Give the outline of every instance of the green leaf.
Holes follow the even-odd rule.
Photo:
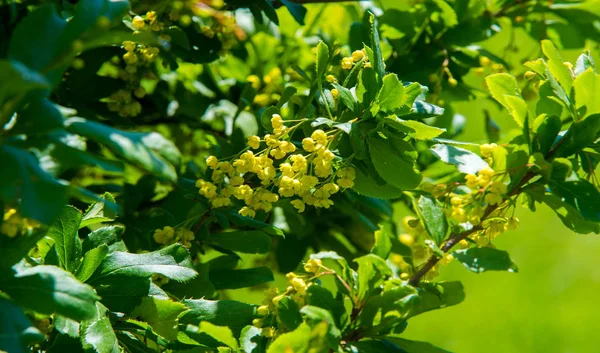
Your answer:
[[[308,287],[306,300],[307,304],[318,307],[322,308],[329,311],[333,317],[336,323],[336,327],[343,327],[343,323],[346,318],[346,310],[342,302],[335,299],[331,291],[321,286],[314,284]]]
[[[178,281],[186,281],[194,278],[197,274],[193,267],[192,261],[188,252],[184,247],[178,244],[174,244],[153,252],[141,254],[135,254],[117,251],[107,256],[89,282],[92,283],[99,282],[107,278],[119,276],[134,278],[148,278],[154,274],[160,274],[173,280]]]
[[[445,238],[448,231],[448,223],[441,204],[434,197],[427,195],[421,195],[418,199],[414,201],[414,208],[418,213],[427,232],[439,246]]]
[[[82,282],[86,282],[93,274],[107,255],[109,250],[107,245],[104,244],[85,253],[83,260],[76,272],[76,278]]]
[[[289,297],[285,295],[277,304],[277,317],[281,322],[281,323],[286,330],[291,331],[295,330],[302,322],[302,317],[300,313],[300,309],[297,303]]]
[[[50,86],[47,80],[37,72],[28,68],[28,67],[17,61],[11,60],[0,60],[0,80],[3,82],[11,82],[10,86],[6,84],[0,92],[0,106],[6,107],[5,103],[9,100],[15,98],[19,100],[18,96],[22,96],[32,91],[39,90],[47,90]],[[16,103],[10,112],[2,112],[8,116],[12,114],[17,107]]]
[[[373,101],[378,93],[379,87],[375,73],[375,71],[371,68],[365,68],[359,72],[358,77],[358,85],[356,90],[356,94],[358,101],[366,107],[370,105]]]
[[[383,259],[387,259],[391,251],[392,247],[392,240],[391,240],[394,236],[390,228],[384,224],[385,225],[380,225],[380,229],[374,232],[374,244],[370,252],[375,255]]]
[[[576,78],[573,83],[573,87],[575,92],[575,108],[578,110],[585,109],[581,116],[582,120],[591,115],[600,113],[600,102],[597,98],[600,94],[600,75],[595,73],[592,67],[590,67],[579,75]]]
[[[392,199],[401,197],[404,193],[403,190],[397,188],[389,184],[379,185],[372,178],[367,176],[358,168],[356,171],[356,178],[354,181],[355,184],[352,189],[359,194],[370,197],[378,198],[383,199]]]
[[[216,233],[209,234],[208,241],[209,243],[214,244],[229,250],[250,254],[261,254],[268,253],[271,247],[271,237],[264,232],[259,230],[250,230],[246,231],[239,231]]]
[[[115,199],[110,193],[106,192],[102,197],[103,201],[96,201],[88,208],[83,216],[82,221],[80,225],[80,229],[88,226],[94,224],[105,222],[112,221],[116,218],[117,214],[115,210],[116,206]]]
[[[18,112],[17,121],[14,127],[10,130],[12,134],[17,134],[21,133],[26,134],[47,133],[55,129],[59,129],[63,128],[64,119],[62,114],[50,100],[45,98],[40,98],[29,102],[24,108]]]
[[[74,338],[79,338],[80,334],[80,326],[79,322],[69,319],[60,315],[55,315],[53,320],[54,328],[59,332]]]
[[[194,328],[193,333],[201,333],[205,334],[209,336],[213,339],[233,349],[238,349],[238,343],[232,332],[230,328],[225,326],[217,326],[208,322],[204,321],[200,322],[199,326]],[[190,328],[189,325],[187,331],[190,332]]]
[[[389,74],[383,77],[383,84],[378,94],[374,105],[371,109],[371,112],[374,117],[380,109],[381,110],[388,113],[392,113],[403,106],[405,98],[404,95],[404,86],[396,74]]]
[[[168,340],[172,341],[177,339],[178,327],[178,319],[179,315],[187,310],[186,306],[184,304],[175,302],[168,300],[159,299],[154,297],[147,297],[142,299],[141,305],[136,308],[131,314],[131,316],[141,318],[143,321],[148,323],[156,333]]]
[[[45,233],[42,229],[32,234],[27,234],[17,237],[0,236],[0,268],[8,269],[23,259],[36,244],[44,237]]]
[[[329,49],[327,45],[323,41],[319,41],[317,48],[317,53],[316,74],[316,78],[320,83],[324,75],[327,71],[327,67],[329,60]]]
[[[520,91],[516,80],[512,75],[505,73],[499,73],[497,74],[493,74],[486,77],[486,82],[492,96],[501,104],[506,108],[507,108],[519,126],[523,126],[524,119],[527,112],[527,106],[525,102],[521,97]]]
[[[81,326],[81,339],[83,346],[86,350],[92,350],[98,353],[120,353],[121,351],[118,341],[110,321],[106,315],[107,309],[101,304],[97,302],[95,316],[88,320],[82,321]]]
[[[127,251],[122,242],[121,237],[124,231],[124,226],[114,225],[116,226],[106,226],[95,230],[88,234],[87,238],[83,241],[83,247],[84,253],[94,248],[96,248],[102,245],[109,245],[109,252],[120,251]]]
[[[576,76],[577,77],[589,69],[591,69],[595,74],[596,70],[596,69],[594,61],[589,51],[587,51],[579,56],[576,62],[575,68],[574,72]],[[575,81],[573,84],[574,84],[575,87]]]
[[[386,278],[392,274],[391,269],[383,259],[373,254],[368,254],[353,260],[358,264],[358,271],[357,269],[358,276],[357,291],[356,295],[359,303],[363,303],[368,299],[369,295],[381,285]]]
[[[385,65],[383,61],[383,57],[380,45],[380,39],[378,29],[378,24],[376,16],[372,12],[367,12],[365,17],[368,18],[369,23],[368,25],[369,31],[370,47],[372,50],[373,55],[369,55],[369,60],[372,64],[373,68],[377,74],[378,78],[377,79],[381,86],[382,84],[382,80],[385,74]]]
[[[254,286],[260,284],[273,281],[274,280],[272,271],[266,267],[257,267],[255,268],[230,270],[222,269],[210,271],[209,278],[211,282],[217,290],[226,289],[236,289]]]
[[[151,282],[149,278],[139,278],[115,276],[106,278],[99,282],[94,284],[98,295],[102,297],[101,302],[112,311],[117,312],[131,312],[134,308],[140,304],[142,299],[148,296],[151,290]]]
[[[472,248],[454,251],[452,255],[468,269],[473,272],[478,273],[489,271],[500,271],[517,272],[518,270],[516,265],[509,256],[508,252],[488,247],[483,247],[481,248]]]
[[[465,149],[445,144],[436,144],[431,147],[431,151],[441,159],[445,163],[455,165],[461,173],[475,174],[479,171],[490,166],[476,154]]]
[[[303,323],[294,331],[278,336],[276,340],[272,342],[267,351],[267,353],[279,353],[284,352],[307,353],[311,343],[307,338],[311,337],[311,327]]]
[[[412,317],[425,312],[459,304],[465,299],[464,287],[461,282],[456,281],[451,282],[427,283],[421,283],[419,288],[418,288],[420,300],[416,302],[414,311],[410,312],[408,316]]]
[[[331,84],[337,89],[339,93],[339,97],[345,106],[349,108],[350,110],[355,111],[357,107],[357,100],[354,96],[350,90],[336,83]]]
[[[427,342],[415,341],[409,340],[399,337],[390,335],[383,337],[385,340],[393,343],[399,347],[406,353],[452,353],[448,351],[437,347]]]
[[[144,169],[166,180],[173,182],[177,180],[176,168],[180,163],[181,156],[176,146],[171,141],[166,139],[161,135],[155,132],[149,133],[127,132],[115,129],[99,123],[90,121],[80,118],[71,118],[66,121],[67,130],[91,139],[102,144],[127,161]]]
[[[56,249],[60,262],[61,267],[70,272],[74,273],[78,264],[77,260],[81,257],[82,245],[78,235],[79,226],[82,219],[82,215],[80,211],[73,207],[67,206],[56,221],[49,227],[47,235],[54,240]]]
[[[240,340],[240,347],[244,353],[258,353],[266,351],[266,339],[262,337],[262,329],[256,327],[252,325],[248,325],[241,331]]]
[[[243,328],[247,325],[249,325],[256,315],[255,305],[248,304],[231,300],[212,300],[198,299],[196,300],[184,300],[183,302],[190,311],[183,314],[180,318],[180,323],[198,325],[201,321],[206,321],[218,326],[226,326],[231,329],[235,336],[238,336]]]
[[[595,114],[588,116],[583,120],[573,123],[568,130],[563,136],[564,141],[559,141],[560,145],[556,149],[555,155],[558,157],[568,157],[579,152],[584,148],[592,144],[600,135],[600,114]]]
[[[392,331],[397,327],[404,324],[406,317],[416,303],[419,299],[417,290],[413,287],[407,284],[403,284],[399,286],[383,292],[370,298],[357,318],[357,321],[361,328],[367,332],[369,336],[379,335],[388,333]]]
[[[327,338],[330,348],[335,350],[339,347],[339,343],[341,336],[341,331],[337,327],[331,314],[328,310],[318,307],[309,305],[305,305],[300,311],[300,312],[306,320],[306,322],[312,326],[323,322],[327,323]]]
[[[562,123],[560,118],[553,115],[549,116],[542,114],[535,119],[533,126],[533,131],[534,135],[532,143],[534,150],[544,154],[548,153],[555,141],[557,136],[561,129]]]
[[[542,40],[541,45],[543,53],[548,57],[547,66],[549,71],[558,81],[564,89],[568,96],[572,86],[573,79],[569,70],[564,64],[564,61],[555,47],[550,40]]]
[[[35,219],[45,224],[50,224],[58,217],[67,201],[67,185],[55,179],[41,168],[37,159],[30,153],[6,144],[0,145],[0,165],[6,166],[0,176],[0,199],[10,204],[16,204],[19,198],[19,210],[22,216]]]
[[[592,222],[600,222],[600,193],[596,187],[591,183],[585,180],[559,181],[551,180],[549,184],[551,191],[578,211],[585,220]]]
[[[377,136],[372,136],[368,140],[370,156],[377,172],[386,182],[399,189],[412,189],[418,186],[422,179],[421,175],[415,168],[414,160],[405,154],[408,150],[404,149],[404,145],[398,145],[400,150],[393,148],[389,141]],[[397,172],[402,170],[402,173]]]
[[[400,131],[404,132],[412,138],[419,140],[429,140],[435,138],[444,133],[446,129],[439,128],[432,126],[430,126],[415,120],[403,120],[395,116],[388,116],[384,121],[386,123]]]
[[[95,293],[92,287],[80,282],[69,273],[55,266],[44,265],[30,268],[20,271],[13,277],[0,279],[0,289],[12,297],[17,304],[43,314],[51,314],[56,313],[75,320],[83,320],[94,316],[95,311],[95,302],[100,299]]]
[[[13,353],[23,353],[30,352],[27,345],[44,340],[45,336],[36,328],[33,326],[20,307],[9,301],[3,298],[0,298],[0,330],[0,350]]]

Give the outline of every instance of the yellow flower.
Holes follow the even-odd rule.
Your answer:
[[[403,244],[407,246],[412,246],[410,245],[414,244],[415,239],[413,235],[407,233],[403,233],[398,236],[398,240]]]
[[[527,71],[524,75],[524,77],[528,80],[530,80],[536,77],[537,74],[535,72],[531,71]]]
[[[252,148],[253,149],[258,149],[260,146],[260,139],[258,136],[254,135],[248,137],[248,146]]]
[[[487,204],[492,205],[494,205],[502,203],[503,199],[501,195],[493,193],[488,193],[484,198],[484,200]]]
[[[136,43],[132,41],[124,41],[123,43],[123,47],[126,51],[131,52],[135,50],[136,48]]]
[[[264,326],[264,320],[262,319],[256,318],[252,320],[252,325],[258,328],[262,328],[263,324]]]
[[[491,64],[491,60],[487,57],[483,56],[480,56],[479,61],[481,66],[484,67],[489,66]]]
[[[321,265],[322,265],[322,261],[319,259],[311,259],[305,263],[304,266],[303,265],[305,271],[309,273],[314,273],[318,272]]]
[[[510,219],[509,217],[507,224],[506,223],[506,228],[510,230],[515,230],[517,227],[518,229],[519,223],[520,223],[518,218],[516,217],[511,217]]]
[[[298,277],[294,277],[290,282],[290,283],[294,290],[300,294],[306,294],[307,285],[306,284],[304,280]]]
[[[244,182],[244,178],[240,176],[232,176],[234,177],[230,178],[230,185],[233,186],[238,186],[243,184]]]
[[[328,139],[327,136],[323,130],[317,129],[311,134],[311,138],[318,144],[324,145],[326,144]]]
[[[326,81],[330,83],[332,83],[337,82],[337,78],[336,80],[335,76],[331,75],[327,75],[326,77]]]
[[[303,171],[307,169],[308,163],[306,159],[303,155],[299,154],[295,154],[290,157],[290,159],[292,162],[292,167],[295,172],[298,172]]]
[[[450,254],[445,254],[440,260],[440,264],[441,264],[445,266],[449,264],[454,259],[452,255]]]
[[[257,308],[257,314],[261,316],[267,316],[269,313],[269,307],[266,305],[262,305]]]
[[[364,58],[365,55],[363,51],[361,50],[357,50],[352,53],[352,60],[355,62],[357,62]]]
[[[337,179],[337,184],[344,189],[351,188],[354,186],[354,182],[352,180],[348,179],[340,178],[342,179]]]
[[[454,78],[452,77],[451,76],[448,80],[449,85],[452,87],[456,87],[458,85],[458,81]]]
[[[338,99],[339,93],[340,92],[336,89],[332,89],[331,92],[332,96],[334,99]]]
[[[255,96],[253,102],[256,104],[260,106],[265,106],[269,104],[271,100],[270,95],[265,93],[262,93]]]
[[[364,62],[364,63],[363,67],[366,68],[371,68],[372,66],[370,62]]]
[[[140,30],[144,28],[145,24],[145,23],[144,19],[140,16],[135,16],[132,20],[132,25],[133,25],[135,29]]]
[[[341,65],[343,69],[348,70],[352,69],[353,65],[353,58],[351,57],[346,57],[342,59]]]
[[[301,213],[305,211],[305,204],[303,201],[299,200],[295,200],[291,201],[292,206],[297,209],[299,213]]]
[[[499,194],[504,194],[507,192],[507,188],[506,184],[502,183],[503,182],[495,181],[497,182],[493,182],[490,186],[490,190],[492,193]]]
[[[309,152],[313,152],[315,149],[315,142],[312,138],[308,137],[302,140],[302,146],[305,151]]]
[[[138,58],[136,54],[133,52],[128,52],[123,55],[123,60],[128,64],[132,65],[138,62]]]
[[[498,147],[497,144],[493,143],[489,144],[486,144],[480,145],[480,151],[481,155],[487,158],[492,157],[492,152],[493,154],[494,149]]]
[[[271,123],[273,128],[276,129],[282,128],[284,124],[282,117],[278,114],[273,114],[271,119]]]
[[[466,182],[466,186],[472,189],[476,189],[478,188],[477,177],[475,174],[468,174],[465,176]]]
[[[249,75],[246,80],[247,80],[248,84],[249,82],[253,88],[257,90],[260,88],[261,82],[260,78],[256,75]]]

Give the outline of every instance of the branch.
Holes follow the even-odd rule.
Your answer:
[[[482,223],[501,205],[499,204],[487,208],[483,216],[482,216],[480,224],[467,231],[462,232],[451,236],[441,248],[444,253],[448,253],[454,246],[472,234],[479,231],[483,230]],[[409,280],[408,283],[413,286],[417,286],[423,277],[439,262],[441,258],[434,254],[427,261]],[[524,185],[536,175],[534,173],[528,172],[517,186],[508,195],[507,199],[520,193]]]

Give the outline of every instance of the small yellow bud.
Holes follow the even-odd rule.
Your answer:
[[[353,62],[354,62],[352,57],[346,57],[342,59],[341,65],[344,70],[351,70],[353,66]]]
[[[267,316],[269,313],[269,307],[265,305],[264,305],[257,307],[257,314],[261,316]]]
[[[403,233],[398,236],[398,240],[403,244],[407,246],[412,246],[410,245],[414,244],[415,239],[413,235],[407,233]]]
[[[258,149],[260,146],[260,139],[258,136],[254,135],[248,137],[248,146],[252,148],[253,149]]]
[[[481,66],[484,67],[489,66],[491,64],[491,60],[487,57],[483,56],[480,56],[479,61]]]
[[[364,58],[365,55],[363,51],[359,50],[352,52],[352,60],[355,62],[357,62]]]
[[[140,16],[135,16],[132,20],[132,25],[133,25],[135,29],[140,30],[144,28],[145,24],[145,23],[144,19]]]
[[[516,217],[511,217],[508,221],[506,227],[507,225],[507,229],[512,230],[514,230],[518,228],[520,222],[518,218]]]
[[[305,263],[304,266],[304,270],[309,273],[314,273],[318,272],[319,269],[322,264],[321,260],[319,259],[311,259]]]
[[[404,272],[400,274],[400,279],[404,281],[408,280],[410,277],[410,275],[408,273]]]
[[[258,328],[262,328],[262,327],[264,324],[264,320],[262,319],[257,318],[252,320],[252,325]]]
[[[336,80],[335,76],[331,75],[327,75],[326,77],[326,81],[330,83],[334,83],[337,82],[337,78]]]
[[[525,71],[524,77],[528,80],[530,80],[536,77],[537,74],[535,72],[531,71],[527,71],[526,73]]]
[[[214,156],[209,156],[206,160],[207,166],[211,168],[211,169],[215,169],[217,168],[219,163],[218,159]]]
[[[452,87],[456,87],[458,85],[458,81],[454,78],[452,77],[451,76],[448,80],[449,85]]]
[[[338,99],[339,93],[340,92],[336,89],[332,89],[331,92],[332,96],[334,99]]]

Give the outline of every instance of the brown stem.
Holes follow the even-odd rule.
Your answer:
[[[480,225],[476,226],[469,230],[457,234],[451,235],[441,248],[444,253],[448,253],[456,244],[465,239],[470,235],[483,229],[482,225],[484,220],[488,217],[498,208],[500,204],[488,207],[481,219]],[[434,254],[427,261],[409,280],[408,283],[413,286],[417,286],[423,277],[439,262],[441,258]],[[507,199],[520,193],[524,185],[536,175],[528,171],[521,181],[508,195]]]

